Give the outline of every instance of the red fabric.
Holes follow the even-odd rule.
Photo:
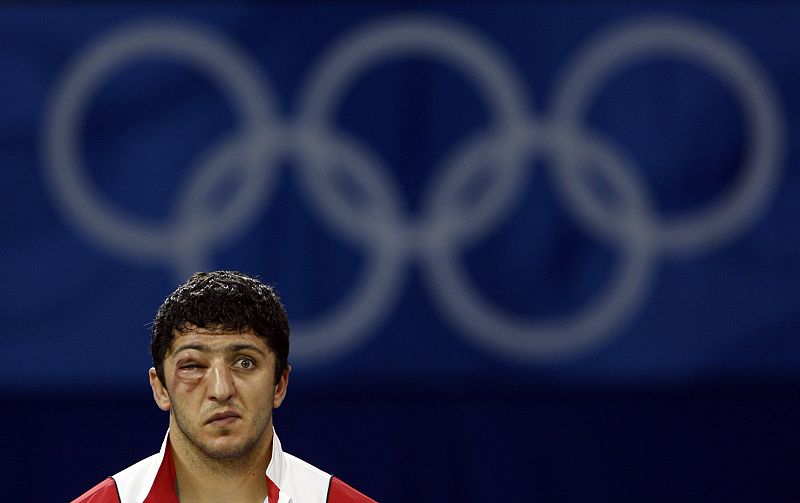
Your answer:
[[[113,479],[110,477],[104,480],[70,503],[120,503],[115,483]]]
[[[264,477],[266,478],[268,493],[268,503],[278,503],[280,490],[277,486],[269,477]]]
[[[168,440],[165,450],[164,456],[152,486],[147,496],[143,503],[180,503],[175,492],[175,482],[176,476],[171,447]]]
[[[331,477],[327,503],[377,503],[376,501],[370,498],[351,487],[336,477]]]

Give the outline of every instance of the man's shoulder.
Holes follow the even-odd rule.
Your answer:
[[[70,503],[119,503],[123,500],[128,501],[132,492],[139,492],[143,486],[149,488],[158,468],[159,454],[154,454],[128,467],[112,476],[107,478]]]
[[[160,464],[161,458],[160,453],[156,453],[135,463],[112,476],[117,480],[140,476],[144,472],[152,472],[153,476]]]
[[[327,502],[330,503],[377,503],[376,501],[363,494],[336,477],[331,477]]]
[[[74,503],[119,503],[119,498],[114,478],[108,477],[76,499],[71,502]]]
[[[283,481],[292,496],[299,501],[325,501],[329,503],[377,503],[372,499],[366,496],[339,479],[303,460],[288,453],[284,453],[287,471]],[[321,500],[322,496],[326,499]]]
[[[300,458],[291,454],[284,452],[283,455],[286,462],[286,466],[289,470],[290,476],[300,476],[306,479],[310,478],[322,481],[326,484],[331,475]]]
[[[323,502],[329,486],[330,474],[293,455],[283,452],[282,462],[282,472],[279,479],[275,480],[282,492],[287,492],[295,501]]]

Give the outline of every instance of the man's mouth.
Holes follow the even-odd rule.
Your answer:
[[[232,411],[224,411],[213,414],[207,421],[206,424],[210,424],[214,425],[221,426],[227,425],[241,418],[241,416],[237,412],[230,410]]]

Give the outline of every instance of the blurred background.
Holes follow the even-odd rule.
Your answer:
[[[275,421],[285,448],[381,501],[797,502],[800,497],[800,404],[800,234],[800,155],[796,143],[800,113],[800,4],[710,2],[416,3],[134,4],[54,3],[33,7],[8,2],[0,8],[0,195],[0,275],[2,441],[4,501],[65,501],[159,448],[168,419],[153,403],[147,381],[149,324],[162,300],[193,271],[226,268],[256,274],[279,289],[293,323],[290,392]]]

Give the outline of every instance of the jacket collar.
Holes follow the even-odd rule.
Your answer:
[[[158,469],[154,476],[153,483],[143,503],[179,503],[175,491],[176,484],[175,477],[175,471],[169,439],[169,429],[168,429],[154,464]],[[278,437],[273,427],[271,459],[265,474],[265,482],[267,486],[269,503],[291,503],[292,499],[290,495],[280,489],[285,471],[286,460]]]
[[[290,503],[292,500],[291,496],[282,489],[287,461],[279,439],[273,427],[272,434],[272,450],[270,462],[266,470],[266,477],[268,488],[269,498],[269,503]]]
[[[271,459],[266,470],[266,476],[271,480],[280,486],[285,470],[286,459],[279,439],[273,427],[272,444],[272,448]]]

